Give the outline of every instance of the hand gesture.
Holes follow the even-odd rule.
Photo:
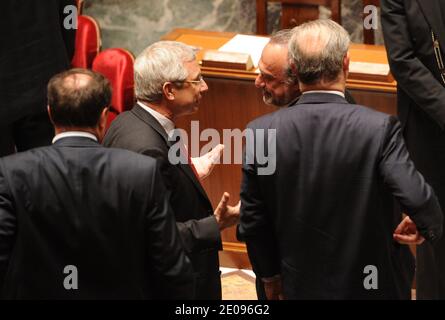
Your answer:
[[[425,240],[423,236],[420,235],[414,222],[407,215],[401,222],[397,227],[394,232],[393,236],[394,240],[402,244],[414,244],[419,245]]]
[[[225,191],[214,213],[217,222],[220,230],[222,230],[226,228],[234,225],[238,223],[239,219],[240,209],[240,202],[235,206],[230,206],[227,204],[229,200],[230,195]]]
[[[215,164],[218,163],[221,156],[224,148],[224,144],[219,144],[206,154],[200,157],[194,158],[190,158],[198,174],[198,175],[201,180],[207,177],[211,173],[213,169]]]

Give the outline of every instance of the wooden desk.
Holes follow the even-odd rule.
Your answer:
[[[244,71],[202,67],[202,73],[210,90],[204,95],[199,111],[195,114],[183,118],[176,124],[190,133],[192,120],[199,120],[199,129],[213,128],[217,129],[222,137],[223,129],[233,129],[238,128],[243,131],[248,122],[259,116],[276,110],[276,108],[264,104],[261,91],[255,87],[254,82],[257,74],[252,71]],[[366,105],[380,111],[392,114],[396,114],[396,84],[394,80],[389,82],[374,80],[352,79],[347,82],[348,88],[358,103]],[[230,165],[217,165],[210,176],[203,181],[203,185],[214,207],[217,205],[224,191],[230,192],[232,205],[239,201],[239,194],[241,178],[241,164],[232,164]],[[198,59],[202,58],[203,49],[218,49],[235,35],[235,33],[202,31],[187,29],[176,29],[162,38],[166,40],[176,40],[199,48]],[[244,244],[237,242],[235,234],[235,228],[223,231],[223,239],[224,251],[220,253],[221,267],[251,268]],[[351,61],[387,63],[386,53],[383,46],[364,45],[355,45],[351,46]],[[200,148],[207,143],[202,142]],[[228,143],[224,142],[227,150]],[[231,148],[233,156],[233,144]]]

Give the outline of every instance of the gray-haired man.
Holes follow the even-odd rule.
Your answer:
[[[137,103],[131,111],[122,113],[115,119],[107,133],[104,142],[105,146],[127,149],[156,158],[161,162],[161,170],[168,189],[171,193],[171,202],[185,247],[191,260],[197,276],[196,299],[221,299],[221,288],[218,255],[218,250],[222,249],[220,231],[237,223],[239,215],[239,206],[235,207],[228,206],[229,195],[225,193],[215,212],[200,182],[193,164],[189,162],[174,164],[169,160],[169,153],[172,143],[169,139],[174,134],[175,122],[177,118],[197,111],[202,95],[208,88],[201,75],[201,71],[192,48],[182,43],[169,41],[160,41],[146,48],[135,60],[135,86]]]
[[[244,163],[241,196],[242,205],[239,233],[246,241],[248,251],[255,273],[263,280],[268,298],[305,299],[409,299],[413,271],[413,262],[408,248],[399,243],[421,243],[424,239],[433,242],[442,236],[442,212],[432,189],[415,169],[404,144],[398,121],[393,117],[364,107],[347,103],[344,92],[349,68],[349,36],[341,26],[331,20],[318,20],[304,24],[293,29],[289,47],[292,69],[298,78],[302,95],[295,105],[275,112],[262,129],[276,129],[276,172],[271,175],[258,175],[259,163]],[[401,216],[394,217],[393,196],[409,216],[401,222]],[[366,278],[370,272],[379,274],[371,280]],[[248,128],[261,128],[255,121]],[[265,138],[253,144],[267,143]]]

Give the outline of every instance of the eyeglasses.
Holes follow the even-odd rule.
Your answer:
[[[201,75],[199,75],[198,80],[186,80],[182,81],[185,82],[195,84],[199,84],[203,82],[204,82],[203,76]]]
[[[270,83],[269,84],[275,81],[276,81],[277,84],[284,84],[287,82],[283,79],[278,79],[274,76],[270,74],[267,74],[263,73],[260,71],[261,72],[257,75],[266,83]]]

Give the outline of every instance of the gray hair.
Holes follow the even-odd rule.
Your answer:
[[[292,29],[282,29],[273,34],[270,38],[269,44],[276,44],[280,45],[287,46],[292,37],[293,34]]]
[[[289,43],[289,55],[298,72],[299,80],[304,84],[315,84],[323,80],[330,82],[335,81],[338,77],[343,69],[343,60],[348,51],[350,43],[349,35],[343,27],[331,20],[323,19],[325,20],[317,20],[308,22],[294,28],[292,37]]]
[[[293,34],[292,29],[283,29],[278,31],[272,35],[268,44],[274,45],[278,45],[287,49]],[[294,85],[298,83],[298,81],[297,76],[293,73],[291,68],[289,64],[286,64],[283,68],[283,73],[285,78],[285,82],[289,85]]]
[[[165,82],[180,82],[186,80],[188,76],[188,72],[184,66],[184,62],[194,61],[196,57],[194,48],[179,42],[171,41],[159,41],[146,48],[136,59],[134,65],[135,95],[137,99],[149,102],[159,102],[162,97],[162,89]]]

